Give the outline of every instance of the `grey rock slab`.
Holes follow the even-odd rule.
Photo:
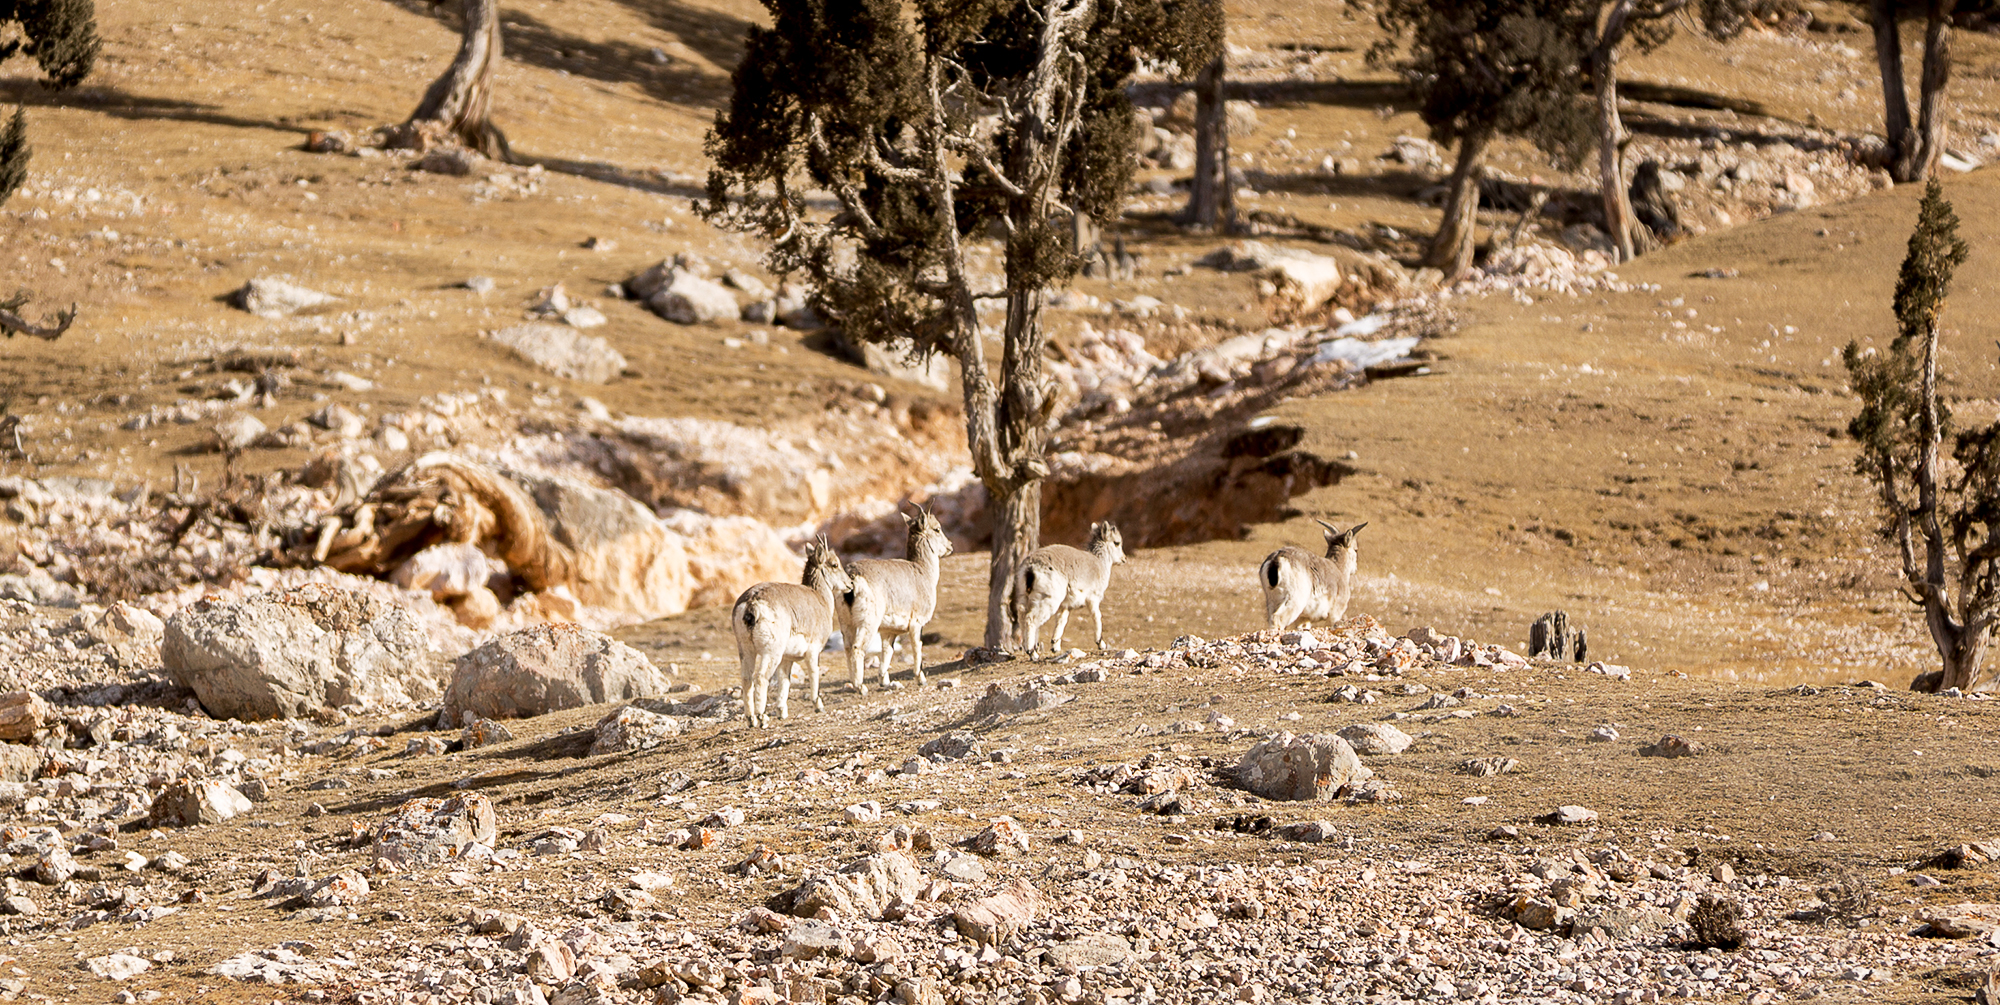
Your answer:
[[[460,657],[454,665],[441,719],[447,726],[460,723],[467,712],[481,718],[500,719],[530,717],[557,710],[665,694],[671,682],[636,650],[601,633],[569,624],[536,626],[496,638]]]
[[[315,583],[284,591],[252,595],[236,602],[200,601],[168,620],[161,645],[161,661],[173,682],[190,689],[211,716],[248,720],[307,717],[353,705],[371,709],[435,700],[440,689],[429,658],[426,632],[407,611],[366,594]]]
[[[249,281],[233,295],[235,305],[248,312],[266,318],[281,318],[337,302],[339,298],[280,280],[260,277]]]
[[[532,323],[509,327],[494,333],[491,340],[509,349],[526,362],[556,376],[584,383],[606,384],[628,368],[627,359],[603,338],[581,334],[577,328],[561,325]]]
[[[1412,744],[1413,738],[1394,726],[1382,723],[1368,723],[1348,726],[1339,731],[1338,735],[1349,742],[1356,752],[1365,755],[1394,755],[1402,753]]]

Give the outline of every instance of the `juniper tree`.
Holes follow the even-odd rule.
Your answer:
[[[1594,32],[1594,20],[1573,0],[1458,0],[1449,4],[1426,0],[1375,0],[1373,5],[1387,37],[1369,51],[1370,63],[1397,68],[1418,94],[1421,117],[1437,142],[1458,147],[1441,222],[1424,256],[1423,265],[1442,269],[1450,279],[1472,265],[1482,160],[1491,142],[1501,135],[1522,136],[1566,166],[1579,164],[1591,138],[1590,113],[1582,96],[1583,66]]]
[[[77,86],[92,70],[100,48],[94,20],[93,0],[0,0],[0,35],[11,25],[18,29],[18,37],[0,42],[0,64],[18,55],[32,56],[41,68],[48,88],[59,91]],[[0,138],[0,203],[4,203],[25,180],[30,149],[27,143],[24,110],[17,108]]]
[[[1196,74],[1193,87],[1196,98],[1194,172],[1191,179],[1190,197],[1184,213],[1185,222],[1199,228],[1232,230],[1235,222],[1234,193],[1228,179],[1229,141],[1225,98],[1226,54],[1224,50],[1225,16],[1221,0],[1192,0],[1187,9],[1187,30],[1201,34],[1215,53],[1214,58]]]
[[[6,128],[0,131],[0,204],[4,204],[25,182],[31,151],[26,139],[26,121],[24,109],[17,107]]]
[[[1886,352],[1876,354],[1850,342],[1842,355],[1861,408],[1848,430],[1859,445],[1856,470],[1875,484],[1884,510],[1882,533],[1896,544],[1907,596],[1920,608],[1943,663],[1936,688],[1967,688],[1975,681],[2000,605],[2000,422],[1967,431],[1955,431],[1950,410],[1937,391],[1942,315],[1955,269],[1967,259],[1968,245],[1957,236],[1958,219],[1936,180],[1929,181],[1893,296],[1898,329]],[[1941,444],[1953,445],[1950,458],[1940,456]]]
[[[0,43],[0,64],[18,55],[32,56],[45,76],[45,86],[58,91],[73,88],[92,72],[101,44],[96,31],[93,0],[0,0],[0,33],[11,25],[18,29],[18,36]],[[27,141],[25,109],[17,108],[0,135],[0,203],[4,203],[25,181],[31,150]],[[53,323],[35,325],[17,313],[29,298],[27,292],[20,292],[0,302],[0,331],[10,338],[17,333],[47,339],[57,338],[67,331],[77,315],[75,306],[57,314]]]
[[[815,310],[855,339],[893,345],[919,357],[941,352],[958,361],[973,467],[989,495],[993,535],[986,645],[1004,647],[1013,632],[1007,596],[1016,564],[1039,544],[1040,484],[1048,473],[1045,445],[1060,404],[1045,372],[1042,314],[1046,289],[1069,280],[1079,265],[1066,237],[1077,213],[1101,220],[1114,213],[1132,178],[1135,116],[1123,88],[1143,57],[1196,69],[1214,59],[1213,40],[1190,27],[1187,12],[1164,0],[914,0],[764,0],[772,26],[750,28],[728,105],[718,113],[706,144],[712,163],[704,214],[716,224],[765,236],[773,271],[807,277]],[[1002,235],[1005,268],[998,284],[974,276],[967,249],[989,231]],[[976,307],[981,300],[1005,301],[998,373],[992,370]],[[808,198],[826,192],[838,209],[819,212]]]

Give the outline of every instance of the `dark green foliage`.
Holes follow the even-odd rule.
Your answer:
[[[1027,88],[1040,56],[1046,4],[1027,0],[921,1],[914,12],[896,0],[765,0],[773,25],[750,28],[728,106],[718,114],[706,145],[712,161],[707,209],[711,219],[760,232],[773,242],[769,263],[779,272],[803,272],[815,283],[817,305],[855,337],[879,341],[908,335],[927,346],[944,346],[954,320],[948,278],[956,266],[957,238],[1000,230],[1008,234],[1006,272],[1010,288],[1025,289],[1066,281],[1078,265],[1064,238],[1066,221],[1036,214],[1034,194],[1014,192],[967,154],[977,151],[1004,176],[1019,174],[1023,130],[1058,131],[1071,105],[1076,112],[1051,195],[1055,204],[1102,218],[1112,215],[1131,180],[1134,113],[1123,87],[1144,57],[1184,62],[1207,57],[1220,40],[1202,41],[1174,5],[1151,2],[1098,4],[1076,50],[1075,69],[1046,122],[1026,113]],[[946,192],[924,178],[940,148],[953,162],[969,161]],[[804,204],[802,188],[832,190],[842,211],[829,218],[816,216]],[[933,112],[931,86],[943,97]]]
[[[1957,236],[1958,218],[1934,179],[1928,185],[1900,272],[1893,301],[1899,329],[1886,354],[1868,354],[1852,341],[1842,352],[1853,389],[1862,401],[1862,411],[1850,422],[1849,432],[1862,446],[1856,465],[1862,473],[1879,478],[1883,461],[1890,461],[1899,472],[1913,465],[1922,408],[1920,381],[1926,335],[1938,322],[1955,270],[1969,255],[1968,245]],[[1938,437],[1949,438],[1951,426],[1949,408],[1941,401],[1935,405]]]
[[[8,199],[25,181],[31,151],[26,138],[26,123],[23,109],[17,108],[5,129],[0,131],[0,204],[4,204]]]
[[[1396,67],[1416,90],[1421,105],[1420,114],[1437,142],[1448,145],[1505,134],[1525,138],[1566,166],[1575,166],[1590,148],[1594,137],[1590,107],[1583,97],[1584,69],[1595,33],[1595,5],[1568,0],[1461,0],[1449,4],[1424,0],[1380,0],[1375,9],[1388,38],[1369,52],[1371,64]]]
[[[10,24],[18,24],[23,37],[0,43],[0,64],[19,53],[31,54],[41,66],[50,89],[61,90],[76,86],[92,69],[101,45],[94,24],[94,0],[0,0],[0,33]],[[29,155],[23,111],[18,108],[4,132],[0,132],[0,203],[4,203],[24,182]]]
[[[0,27],[12,21],[18,23],[26,39],[0,45],[0,62],[21,51],[32,55],[40,65],[51,89],[67,89],[81,82],[92,70],[101,45],[96,31],[93,0],[0,0]]]

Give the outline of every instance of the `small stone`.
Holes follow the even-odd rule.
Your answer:
[[[478,294],[483,295],[492,291],[496,288],[496,283],[492,278],[484,276],[473,276],[463,281],[461,285],[466,289]]]
[[[1700,745],[1675,734],[1666,734],[1653,744],[1641,748],[1639,752],[1642,756],[1671,758],[1695,756],[1703,752]]]
[[[1348,741],[1357,753],[1367,755],[1396,755],[1405,751],[1413,743],[1413,738],[1393,725],[1376,723],[1351,725],[1340,730],[1337,735]]]
[[[1592,731],[1588,738],[1592,742],[1613,742],[1619,740],[1619,734],[1615,728],[1607,725],[1598,727]]]
[[[876,823],[883,819],[883,806],[878,802],[871,800],[846,807],[843,812],[844,821],[851,825]]]
[[[1594,810],[1578,805],[1571,804],[1558,807],[1555,811],[1537,818],[1537,822],[1552,825],[1572,826],[1595,823],[1600,815]]]

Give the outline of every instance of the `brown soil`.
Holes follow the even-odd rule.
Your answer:
[[[1553,673],[1469,685],[1539,695],[1535,729],[1488,717],[1443,727],[1399,769],[1408,802],[1355,813],[1383,841],[1448,844],[1572,800],[1596,805],[1629,833],[1729,834],[1719,846],[1751,868],[1810,870],[1821,857],[1870,865],[1902,864],[1942,842],[1985,836],[1992,761],[1984,706],[1846,692],[1794,698],[1774,685],[1874,678],[1897,686],[1930,662],[1927,642],[1894,588],[1869,492],[1852,473],[1839,347],[1880,338],[1916,192],[1900,189],[1708,232],[1619,271],[1649,292],[1458,301],[1461,330],[1435,345],[1431,374],[1278,405],[1269,414],[1307,430],[1301,447],[1357,470],[1293,502],[1306,515],[1370,525],[1360,538],[1363,578],[1352,609],[1399,631],[1422,623],[1518,647],[1535,615],[1559,607],[1590,626],[1593,656],[1639,668],[1631,686]],[[754,247],[706,229],[688,209],[702,173],[699,141],[756,5],[732,0],[525,0],[511,4],[497,116],[539,171],[493,166],[465,180],[421,174],[387,160],[307,155],[295,149],[309,128],[363,129],[400,120],[456,44],[449,16],[412,2],[319,7],[166,1],[101,7],[106,56],[90,85],[64,96],[0,76],[0,95],[29,104],[37,156],[30,190],[0,211],[0,260],[41,309],[79,301],[83,320],[58,344],[14,340],[0,359],[0,392],[23,421],[27,456],[0,463],[6,474],[84,473],[160,483],[181,463],[212,478],[221,468],[202,424],[119,431],[125,417],[215,389],[196,364],[227,345],[300,345],[312,370],[349,370],[381,385],[354,399],[379,412],[411,408],[425,395],[493,386],[602,399],[613,411],[759,421],[815,409],[862,375],[773,327],[769,346],[722,347],[749,326],[673,327],[598,290],[686,247],[725,264],[755,265]],[[1374,155],[1421,125],[1360,62],[1372,29],[1344,8],[1257,3],[1232,4],[1232,41],[1265,55],[1301,41],[1317,88],[1261,108],[1258,134],[1238,144],[1270,182],[1249,207],[1359,234],[1428,234],[1436,214],[1410,198],[1429,181],[1401,176]],[[1643,104],[1658,122],[1724,122],[1761,150],[1818,125],[1857,134],[1880,120],[1866,35],[1840,28],[1794,37],[1761,33],[1726,47],[1687,38],[1629,63],[1646,80],[1765,101],[1770,117]],[[495,763],[521,766],[495,792],[515,821],[576,822],[623,803],[638,778],[755,746],[734,727],[655,755],[581,769],[547,738],[595,711],[539,721],[502,751],[414,764],[394,782],[364,783],[324,821],[300,824],[322,845],[402,798]],[[1247,539],[1143,551],[1114,573],[1106,642],[1135,648],[1256,628],[1255,562],[1276,545],[1319,540],[1304,517],[1256,527]],[[1322,682],[1217,678],[1108,684],[1049,724],[1047,744],[1079,762],[1133,756],[1129,723],[1170,721],[1220,690],[1246,724],[1292,709],[1331,725]],[[558,280],[611,316],[602,330],[643,376],[598,388],[556,382],[479,340]],[[1951,302],[1950,389],[1975,414],[2000,396],[1980,321],[1995,314],[2000,185],[1989,171],[1946,179],[1974,251]],[[1217,243],[1156,226],[1179,196],[1135,198],[1131,223],[1144,279],[1078,286],[1105,299],[1145,291],[1240,329],[1263,324],[1249,278],[1160,275]],[[735,661],[720,609],[706,609],[622,633],[706,687],[730,683]],[[325,930],[202,912],[159,921],[144,940],[195,961]],[[859,715],[902,698],[854,699],[833,688],[834,718],[787,725],[801,741],[755,755],[773,773],[857,747]],[[944,661],[979,639],[985,560],[967,554],[947,560],[933,655]],[[263,322],[218,302],[248,278],[282,274],[347,301],[321,318]],[[2000,44],[1961,33],[1954,89],[1962,138],[1992,127]],[[1680,729],[1715,738],[1713,757],[1663,765],[1579,740],[1606,721],[1633,737]],[[134,937],[101,925],[20,953],[37,979]],[[1517,748],[1538,770],[1481,784],[1493,802],[1465,808],[1457,757]],[[296,835],[291,828],[228,827],[202,839],[286,859]],[[415,924],[451,917],[462,906],[443,891],[389,889]],[[157,985],[221,1000],[268,1000],[270,994],[191,975]],[[317,408],[332,384],[296,387],[264,420],[273,427]],[[1498,166],[1578,188],[1587,183],[1509,147]],[[1158,333],[1160,350],[1188,348],[1234,332],[1222,323]],[[1260,855],[1227,844],[1165,852],[1151,836],[1122,838],[1158,857]],[[1925,894],[1942,901],[1995,896],[1983,872]],[[293,792],[258,817],[296,821],[309,796]],[[963,804],[983,814],[1043,797],[1038,790]],[[254,451],[253,471],[299,466],[298,452]],[[485,299],[450,285],[478,273],[500,282]],[[735,900],[687,908],[715,921],[742,910]],[[1322,157],[1358,161],[1358,177],[1321,171]],[[1021,667],[964,671],[968,689]],[[1231,756],[1212,735],[1195,735],[1191,751]],[[1689,278],[1718,265],[1741,270],[1733,280]],[[1904,984],[1894,1000],[1944,1000]],[[1802,842],[1823,828],[1841,839],[1824,848]],[[615,252],[583,251],[592,236],[617,242]]]

